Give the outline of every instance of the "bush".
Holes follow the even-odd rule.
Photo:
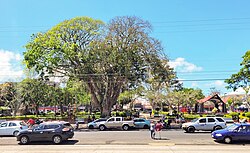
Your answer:
[[[250,112],[246,112],[248,113],[245,113],[245,116],[249,118],[250,118]]]

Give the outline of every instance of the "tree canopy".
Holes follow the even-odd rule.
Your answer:
[[[34,68],[43,77],[59,76],[72,78],[76,78],[85,83],[91,96],[91,100],[100,110],[103,116],[110,115],[111,108],[116,102],[124,86],[132,87],[136,87],[140,84],[145,81],[149,74],[149,70],[156,81],[162,82],[162,81],[171,83],[175,78],[174,71],[161,62],[168,59],[163,55],[161,43],[156,39],[150,36],[151,26],[148,22],[136,17],[117,17],[111,20],[108,24],[104,24],[102,21],[93,19],[88,17],[77,17],[60,23],[46,32],[33,35],[31,40],[26,46],[26,52],[24,52],[24,59],[25,63],[29,69]]]

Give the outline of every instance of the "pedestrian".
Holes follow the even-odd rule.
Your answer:
[[[155,127],[155,134],[159,136],[157,136],[159,140],[160,138],[161,140],[161,131],[163,127],[163,125],[160,119],[156,124]]]
[[[94,114],[92,114],[92,121],[94,121],[96,119]]]
[[[35,120],[31,118],[25,123],[27,123],[29,128],[30,128],[35,124]]]
[[[151,121],[150,126],[150,135],[152,139],[155,139],[155,125],[153,121]]]

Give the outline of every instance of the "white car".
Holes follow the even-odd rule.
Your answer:
[[[226,128],[226,121],[221,117],[200,117],[202,118],[195,119],[190,122],[182,124],[182,129],[186,131],[186,132],[190,132],[192,133],[196,131],[196,130],[199,131],[199,130],[206,131],[213,131],[221,129]]]
[[[28,129],[28,126],[22,121],[4,121],[6,122],[2,122],[0,125],[0,135],[8,135],[17,136],[18,133],[23,130]]]

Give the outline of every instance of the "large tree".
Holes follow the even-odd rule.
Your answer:
[[[126,85],[135,86],[145,80],[149,68],[158,76],[164,78],[170,78],[168,71],[159,71],[162,67],[160,54],[163,50],[159,41],[149,36],[151,29],[151,24],[136,17],[117,17],[110,21],[105,27],[102,21],[93,19],[86,17],[78,17],[60,23],[45,33],[39,33],[33,36],[31,41],[26,46],[27,51],[24,54],[25,62],[28,68],[34,68],[42,75],[56,75],[67,76],[73,78],[77,78],[81,81],[85,82],[91,95],[91,99],[99,108],[103,116],[107,116],[110,115],[112,106],[116,103],[122,88]]]
[[[225,81],[228,85],[227,88],[229,89],[233,89],[234,91],[239,88],[243,88],[246,94],[245,95],[245,103],[246,101],[250,110],[248,99],[248,95],[250,90],[249,82],[250,84],[250,51],[247,51],[243,57],[243,61],[239,64],[243,67],[239,70],[239,72],[235,74],[232,74],[230,78],[225,80]]]

